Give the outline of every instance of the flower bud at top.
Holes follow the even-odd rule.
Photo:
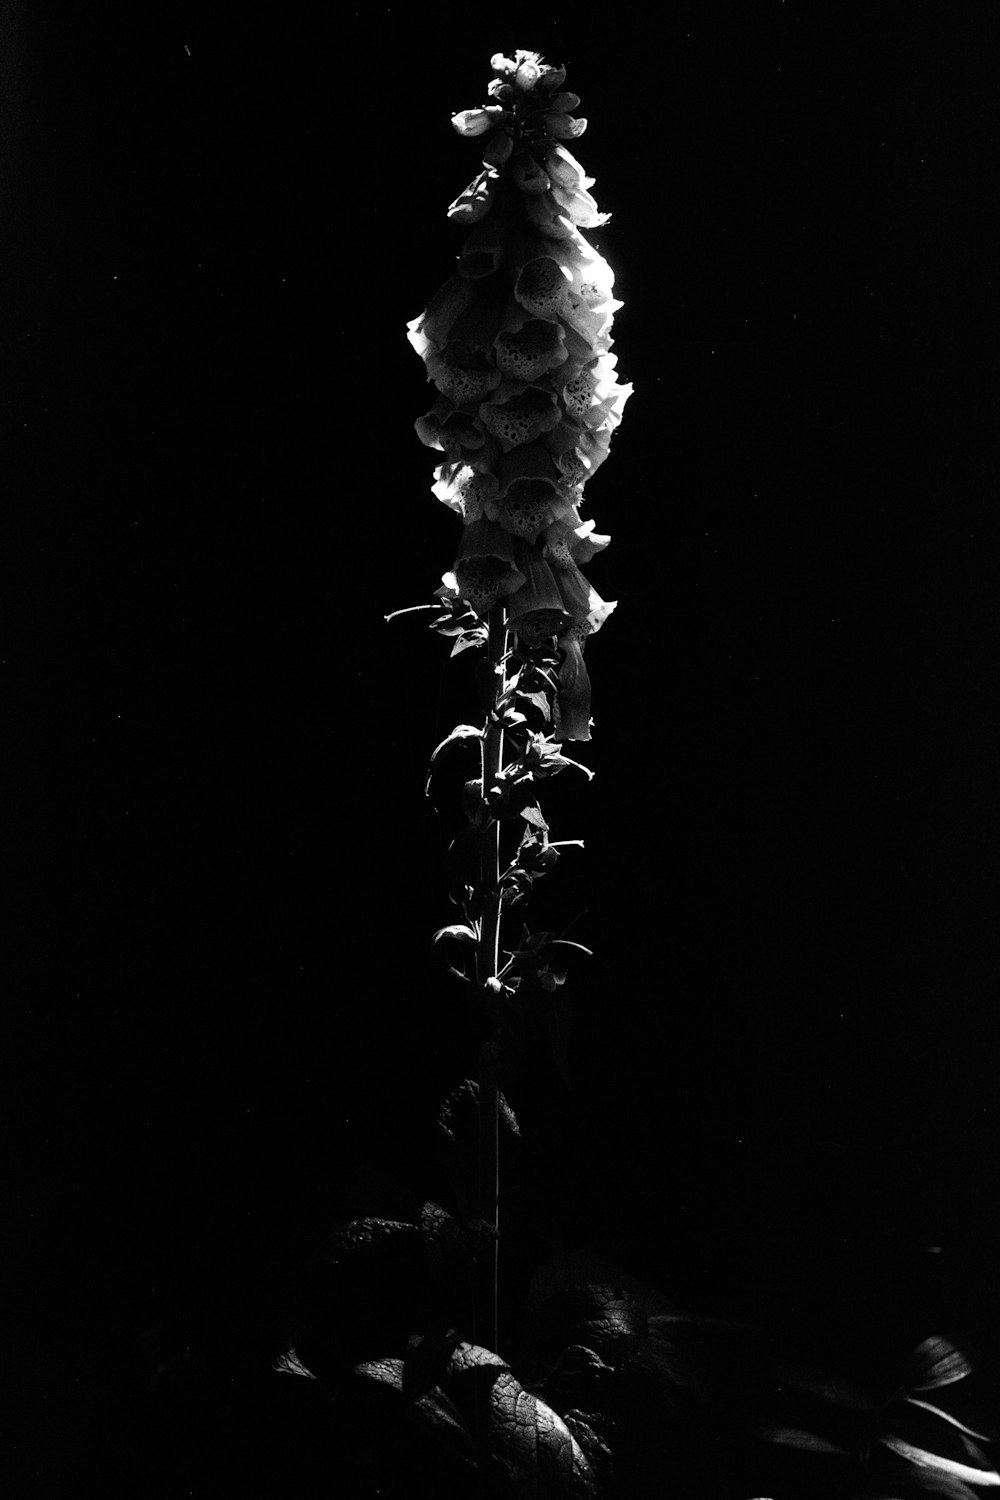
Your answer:
[[[513,79],[515,86],[526,92],[534,87],[540,77],[541,69],[534,60],[526,60],[519,65]]]

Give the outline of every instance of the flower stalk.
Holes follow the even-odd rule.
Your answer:
[[[499,1133],[498,1043],[493,1026],[481,1044],[479,1059],[479,1110],[478,1201],[479,1216],[487,1231],[479,1301],[485,1327],[476,1337],[490,1349],[498,1348],[499,1236]],[[479,930],[476,959],[478,983],[486,991],[498,991],[501,896],[500,877],[500,821],[489,817],[481,835],[481,885],[485,898]],[[504,604],[496,603],[488,618],[487,660],[492,690],[492,702],[488,707],[481,752],[483,800],[496,788],[503,765],[503,722],[497,710],[504,694],[507,639]]]
[[[589,191],[593,183],[567,148],[587,127],[572,114],[581,101],[563,88],[565,68],[546,65],[537,53],[493,56],[488,104],[452,116],[453,127],[462,137],[481,138],[481,170],[447,213],[466,233],[455,271],[407,331],[436,392],[429,410],[414,423],[421,441],[440,454],[432,493],[462,521],[453,562],[436,592],[442,611],[431,627],[454,639],[453,655],[471,646],[486,652],[477,672],[485,726],[459,725],[433,753],[428,789],[445,780],[454,762],[466,826],[452,842],[452,897],[464,920],[440,929],[433,939],[450,975],[478,992],[482,1024],[479,1049],[477,1178],[474,1193],[481,1245],[475,1319],[477,1341],[496,1349],[498,1312],[499,1138],[501,1122],[517,1126],[498,1084],[514,1012],[526,1004],[522,984],[543,1008],[567,977],[565,962],[586,948],[549,933],[522,932],[513,947],[501,946],[501,918],[524,907],[533,885],[577,840],[550,842],[535,788],[570,765],[591,773],[561,752],[564,741],[591,739],[591,687],[583,647],[616,607],[601,598],[582,571],[611,541],[581,516],[585,485],[604,461],[632,386],[618,383],[611,327],[615,310],[613,270],[582,233],[607,222]],[[479,777],[467,761],[476,746]]]

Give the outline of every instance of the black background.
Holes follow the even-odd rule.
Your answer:
[[[527,9],[347,7],[340,25],[224,6],[71,7],[40,4],[5,8],[3,206],[5,836],[7,854],[6,1235],[18,1293],[16,1344],[26,1400],[45,1392],[54,1432],[75,1395],[151,1339],[255,1340],[273,1268],[304,1223],[437,1195],[429,1148],[440,1098],[475,1066],[474,1028],[430,962],[428,934],[446,920],[443,829],[422,797],[429,750],[476,707],[469,672],[414,614],[385,624],[386,612],[427,601],[454,556],[455,519],[429,495],[434,458],[412,431],[431,396],[404,329],[451,271],[460,238],[444,211],[477,169],[477,147],[450,130],[450,113],[484,102],[491,52],[528,46],[565,65],[591,127],[576,149],[612,222],[592,236],[617,269],[619,373],[636,388],[587,508],[613,542],[588,571],[618,610],[587,652],[594,688],[593,784],[566,773],[547,800],[554,837],[587,839],[539,892],[538,918],[596,950],[575,979],[571,1092],[530,1059],[510,1079],[552,1233],[593,1244],[674,1292],[712,1298],[791,1242],[875,1257],[934,1243],[996,1297],[995,685],[991,484],[982,455],[991,416],[991,7],[676,5],[647,25],[622,14],[537,21]]]

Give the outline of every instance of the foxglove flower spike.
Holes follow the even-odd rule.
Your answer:
[[[408,324],[408,335],[439,395],[431,410],[415,424],[421,440],[444,454],[432,492],[464,522],[453,566],[444,576],[444,593],[465,601],[482,620],[498,602],[508,601],[509,625],[527,645],[557,639],[563,655],[556,712],[558,739],[590,739],[590,680],[583,662],[583,642],[612,612],[580,572],[611,540],[579,517],[584,486],[604,461],[632,387],[618,380],[611,328],[621,302],[613,297],[614,273],[582,232],[607,223],[590,191],[594,181],[564,143],[581,137],[588,123],[575,115],[581,99],[564,88],[566,69],[549,65],[534,51],[494,54],[487,103],[452,115],[453,129],[465,137],[484,137],[483,169],[447,210],[450,220],[468,230],[456,271],[423,314]]]

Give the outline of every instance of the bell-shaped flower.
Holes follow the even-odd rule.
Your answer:
[[[507,451],[498,462],[497,475],[500,483],[501,493],[520,481],[540,479],[551,483],[554,488],[560,483],[560,476],[544,441],[536,441]]]
[[[547,255],[531,259],[521,266],[514,287],[514,295],[522,307],[532,316],[551,321],[556,320],[565,306],[567,295],[572,285],[572,278],[553,256]]]
[[[548,451],[552,457],[563,482],[575,489],[583,485],[590,476],[590,465],[580,447],[583,436],[588,430],[574,419],[567,417],[544,439]]]
[[[498,466],[500,489],[496,515],[499,523],[514,534],[531,541],[549,524],[572,508],[575,494],[564,486],[551,456],[540,441],[512,449],[502,457]]]
[[[547,372],[557,367],[568,358],[562,329],[558,326],[541,320],[530,320],[517,330],[504,330],[498,336],[494,346],[497,365],[507,375],[530,384],[536,382]]]
[[[501,328],[494,345],[494,353],[498,366],[506,375],[533,384],[549,371],[564,363],[568,356],[562,323],[546,318],[535,318],[511,295],[501,318]]]
[[[557,425],[562,414],[554,393],[520,381],[508,380],[501,385],[491,400],[482,404],[479,409],[479,418],[485,430],[497,438],[504,452],[527,445]]]
[[[426,357],[428,376],[440,392],[458,405],[468,402],[481,401],[500,384],[502,376],[491,363],[485,351],[465,342],[452,340],[441,351],[431,350]]]
[[[542,530],[565,513],[571,502],[551,483],[543,479],[520,479],[508,487],[498,502],[497,513],[500,523],[510,532],[533,542]]]
[[[595,633],[616,607],[616,603],[604,601],[574,561],[567,564],[552,564],[553,573],[566,611],[577,627],[586,635]]]
[[[438,396],[432,408],[414,424],[419,437],[426,446],[445,452],[452,464],[460,462],[469,452],[481,449],[487,440],[471,414],[455,407],[454,403],[444,396]]]
[[[589,741],[591,737],[591,683],[582,652],[586,637],[596,631],[616,606],[601,599],[571,560],[568,565],[552,563],[532,550],[520,559],[525,581],[508,600],[508,617],[511,628],[516,631],[520,642],[530,649],[539,646],[545,639],[557,636],[563,659],[559,672],[559,685],[555,703],[555,740]]]
[[[459,274],[463,277],[477,279],[493,275],[500,265],[506,253],[508,234],[505,216],[495,208],[475,225],[463,245],[458,265]]]
[[[611,438],[620,418],[612,414],[601,426],[593,428],[585,428],[578,434],[573,456],[583,468],[587,479],[591,478],[608,456]],[[565,459],[560,459],[560,467],[565,465]]]
[[[556,567],[553,571],[565,606],[573,619],[573,624],[560,637],[558,643],[563,653],[555,706],[555,739],[588,741],[591,737],[590,730],[591,683],[583,656],[583,648],[586,638],[597,631],[616,606],[614,602],[604,602],[575,566],[570,568]]]
[[[430,347],[439,351],[451,340],[474,345],[485,351],[490,350],[499,328],[504,305],[510,300],[495,286],[471,276],[456,273],[439,289],[425,311],[407,324],[409,342],[426,362]]]
[[[510,628],[517,633],[519,641],[531,650],[568,628],[572,622],[565,608],[552,570],[547,561],[531,547],[522,554],[521,565],[526,580],[509,599],[507,605],[507,617]]]
[[[481,618],[485,618],[496,603],[516,592],[526,577],[518,565],[514,537],[497,524],[486,519],[478,519],[465,526],[452,573],[443,576],[446,587],[455,587],[460,595]]]
[[[588,363],[593,357],[608,352],[613,344],[611,333],[614,313],[622,304],[613,300],[595,309],[570,293],[562,315],[568,355],[582,364]]]
[[[548,560],[563,568],[582,567],[610,544],[610,535],[596,533],[594,520],[582,521],[577,508],[574,506],[561,517],[549,524],[545,532],[543,554]],[[592,606],[588,595],[588,615]]]
[[[480,172],[477,176],[450,206],[447,211],[448,218],[453,222],[464,225],[470,225],[480,221],[489,211],[495,200],[499,174],[496,170],[487,170]]]
[[[466,524],[486,516],[496,520],[498,482],[492,474],[478,472],[468,465],[441,465],[435,472],[437,481],[432,487],[432,493],[443,503],[460,515]]]
[[[559,390],[560,397],[568,413],[591,427],[599,427],[612,416],[620,420],[622,409],[632,390],[631,385],[619,385],[615,379],[616,354],[604,353],[581,368],[575,368],[570,361],[553,374],[552,382]]]
[[[547,257],[555,260],[578,294],[592,306],[605,302],[610,297],[614,281],[613,270],[599,251],[590,244],[575,225],[571,225],[566,235],[553,243],[550,237],[529,232],[523,235],[512,249],[511,259],[519,276],[524,266],[538,257]]]

